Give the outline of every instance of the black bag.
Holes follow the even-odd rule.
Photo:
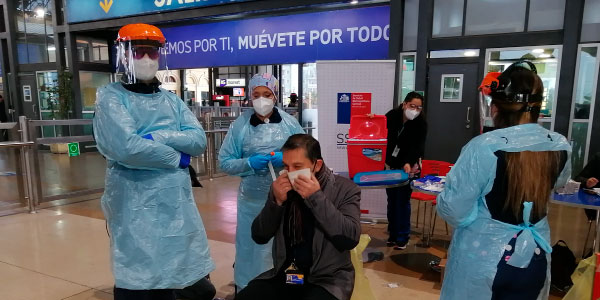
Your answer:
[[[568,290],[573,284],[571,276],[577,266],[575,255],[573,253],[569,248],[564,240],[560,240],[552,247],[551,262],[551,284],[556,288],[563,291]]]

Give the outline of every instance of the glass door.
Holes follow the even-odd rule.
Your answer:
[[[489,72],[502,72],[510,65],[515,62],[522,60],[528,60],[535,64],[539,76],[542,80],[544,87],[544,98],[539,121],[541,125],[550,130],[554,130],[554,122],[555,118],[554,109],[556,102],[558,87],[558,81],[560,68],[562,45],[551,45],[549,46],[520,47],[514,48],[509,48],[487,49],[486,54],[486,62],[484,76]]]
[[[573,145],[572,160],[572,174],[576,175],[580,172],[587,162],[589,154],[590,142],[592,130],[594,106],[596,101],[595,97],[598,78],[598,73],[600,62],[599,53],[600,44],[583,44],[579,46],[576,73],[571,112],[571,119],[569,131],[569,139]]]
[[[398,74],[399,84],[400,90],[398,94],[397,105],[400,105],[408,93],[415,90],[415,79],[416,57],[416,52],[406,52],[400,54],[398,66]]]

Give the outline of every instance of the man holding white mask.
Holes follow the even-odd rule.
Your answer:
[[[350,257],[350,251],[358,244],[361,232],[360,221],[360,188],[348,179],[333,174],[325,165],[322,158],[319,142],[308,134],[298,134],[289,138],[282,148],[285,170],[273,184],[264,207],[252,224],[252,237],[258,244],[265,244],[274,237],[274,268],[260,275],[254,280],[237,296],[235,300],[258,299],[298,299],[343,300],[350,299],[353,290],[354,278],[354,270]]]
[[[269,171],[269,164],[280,171],[283,166],[281,147],[290,136],[296,134],[304,132],[296,119],[283,111],[275,107],[279,88],[278,80],[269,73],[254,75],[249,83],[249,93],[252,99],[253,110],[243,113],[232,125],[225,138],[219,153],[220,168],[229,175],[243,177],[239,189],[237,207],[236,254],[234,270],[234,278],[236,286],[242,289],[246,287],[249,281],[266,270],[272,268],[271,245],[258,245],[252,240],[250,229],[253,220],[263,207],[267,198],[269,187],[273,181],[272,175]]]
[[[107,160],[105,191],[101,202],[110,235],[112,271],[115,278],[114,300],[175,300],[175,291],[200,282],[215,290],[205,277],[216,267],[210,256],[205,229],[193,197],[188,168],[191,156],[197,156],[203,153],[206,147],[206,135],[195,116],[178,96],[158,87],[160,83],[155,76],[159,67],[160,51],[165,43],[165,37],[157,27],[146,24],[130,24],[121,28],[117,40],[117,59],[120,69],[124,72],[121,82],[112,83],[98,89],[93,128],[98,150]]]

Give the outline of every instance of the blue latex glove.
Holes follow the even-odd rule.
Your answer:
[[[253,155],[255,156],[251,156],[248,160],[248,164],[249,163],[251,168],[255,170],[259,170],[266,169],[268,165],[268,164],[271,160],[271,156],[269,155]]]
[[[145,134],[147,135],[143,135],[142,138],[154,141],[154,139],[152,135],[153,134]]]
[[[191,156],[188,154],[181,152],[180,151],[181,155],[180,161],[179,163],[179,167],[183,169],[188,168],[188,167],[190,164],[191,160]]]
[[[270,157],[271,159],[272,165],[275,167],[283,167],[282,154],[282,152],[274,152],[274,155]]]

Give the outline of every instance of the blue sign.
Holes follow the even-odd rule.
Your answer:
[[[253,19],[165,28],[161,28],[167,40],[165,48],[169,68],[178,69],[223,66],[276,64],[311,62],[318,60],[355,60],[388,59],[390,7],[386,6],[372,7]]]
[[[238,2],[244,2],[252,0],[66,0],[67,22],[72,23],[106,19],[117,18],[127,16],[161,12],[172,10],[186,9],[204,6],[208,6]]]
[[[350,124],[351,110],[351,93],[338,93],[337,96],[338,103],[337,116],[337,124]]]

